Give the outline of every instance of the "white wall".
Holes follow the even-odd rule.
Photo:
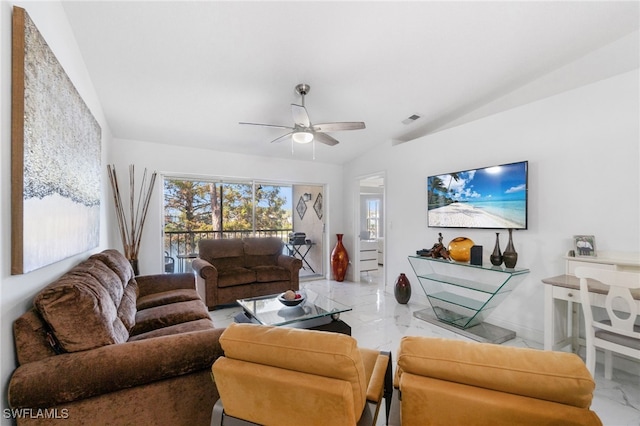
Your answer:
[[[30,308],[35,293],[81,260],[85,259],[91,253],[83,253],[27,274],[14,276],[10,276],[11,238],[11,166],[11,45],[12,9],[13,5],[23,7],[34,22],[99,123],[102,129],[103,164],[106,157],[111,136],[85,66],[70,28],[60,2],[55,1],[41,2],[21,2],[1,1],[0,6],[0,150],[0,206],[0,233],[1,237],[0,252],[0,376],[3,397],[1,404],[2,410],[6,408],[6,393],[8,381],[16,365],[12,326],[13,321]],[[101,206],[101,223],[100,246],[92,251],[98,251],[108,246],[106,211],[108,206],[103,202]],[[105,172],[102,190],[105,194],[107,178]],[[9,420],[2,418],[2,422],[9,424]]]
[[[334,229],[341,229],[343,221],[343,210],[341,201],[343,196],[342,179],[342,167],[319,162],[269,158],[166,145],[147,142],[115,139],[111,151],[109,163],[116,166],[119,180],[128,179],[128,164],[134,164],[138,172],[136,180],[140,179],[143,169],[147,168],[148,172],[157,171],[159,175],[153,194],[141,244],[139,264],[141,274],[159,273],[163,271],[162,229],[163,225],[162,182],[160,175],[167,174],[181,176],[187,175],[217,177],[235,177],[282,183],[325,185],[324,202],[324,220],[327,224],[326,231],[330,236]],[[122,250],[116,227],[112,230],[116,243],[115,247]],[[326,264],[323,271],[329,271],[328,264],[329,255],[325,253]],[[311,210],[313,201],[308,204],[309,210],[306,214],[316,213]],[[324,245],[324,249],[328,251],[332,246]],[[110,202],[111,214],[113,214],[113,206]],[[297,202],[297,197],[294,201],[294,209]],[[128,192],[121,196],[128,197]]]
[[[572,247],[572,236],[576,234],[594,234],[598,250],[640,252],[639,172],[640,168],[639,135],[639,74],[636,70],[397,146],[385,144],[345,166],[346,208],[350,209],[358,192],[357,176],[386,168],[387,178],[386,281],[390,287],[400,272],[408,273],[416,292],[423,293],[406,257],[421,248],[429,248],[436,242],[439,230],[443,233],[445,243],[458,236],[467,236],[483,247],[485,256],[489,255],[495,243],[495,232],[490,230],[441,229],[426,227],[426,176],[523,160],[529,160],[529,230],[514,232],[514,244],[519,254],[518,266],[530,268],[530,275],[489,317],[490,322],[513,329],[520,335],[541,342],[543,327],[543,278],[564,273],[563,255]],[[353,229],[354,213],[346,211],[346,228]],[[507,242],[507,231],[500,235],[503,251]],[[348,247],[353,247],[353,236],[349,234]]]

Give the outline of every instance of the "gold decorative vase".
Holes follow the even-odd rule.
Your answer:
[[[474,242],[470,239],[466,237],[457,237],[450,242],[448,246],[449,254],[452,259],[459,262],[468,262],[470,259],[470,250],[473,245],[474,247]]]

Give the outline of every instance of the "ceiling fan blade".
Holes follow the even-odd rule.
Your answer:
[[[243,122],[239,122],[239,124],[244,125],[249,125],[265,127],[270,127],[274,128],[287,129],[292,130],[293,128],[294,127],[278,125],[265,124],[257,123]]]
[[[348,130],[357,130],[365,128],[365,122],[333,122],[331,123],[324,123],[313,125],[312,127],[314,131],[328,132]]]
[[[294,132],[290,132],[277,138],[271,141],[271,143],[276,143],[280,142],[288,137],[290,137],[293,133]]]
[[[339,141],[332,137],[324,133],[317,132],[313,134],[315,139],[318,142],[331,146],[338,145]]]
[[[308,128],[310,126],[310,122],[308,114],[305,107],[300,105],[295,104],[291,104],[292,110],[292,114],[294,122],[297,126]]]

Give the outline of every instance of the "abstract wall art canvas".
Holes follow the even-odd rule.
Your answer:
[[[101,156],[101,128],[44,39],[24,9],[13,7],[12,97],[12,274],[26,273],[96,247],[99,243],[100,222]]]

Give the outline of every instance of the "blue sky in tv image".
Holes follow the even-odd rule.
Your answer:
[[[432,176],[428,178],[428,198],[429,226],[497,228],[504,227],[509,227],[522,229],[526,227],[527,205],[527,162],[514,163]]]

